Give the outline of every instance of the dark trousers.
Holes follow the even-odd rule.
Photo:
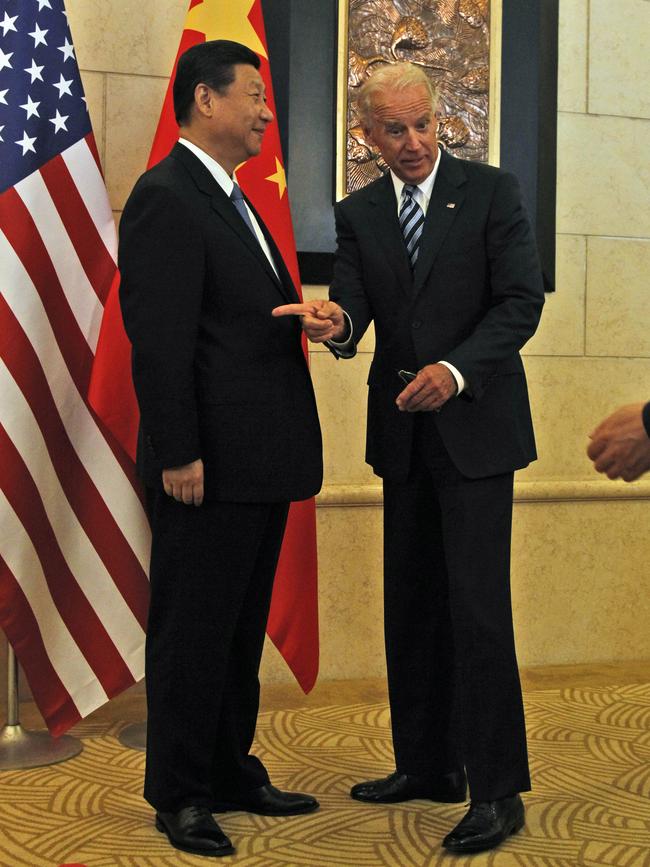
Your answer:
[[[417,418],[410,477],[404,484],[384,480],[385,632],[393,740],[398,772],[433,778],[465,766],[473,800],[491,800],[530,789],[524,717],[513,635],[509,577],[513,482],[513,473],[473,481],[462,476],[451,462],[430,413]]]
[[[151,596],[146,647],[146,678],[148,710],[145,797],[158,811],[176,811],[187,805],[207,806],[269,782],[263,763],[249,753],[254,734],[259,704],[259,669],[275,571],[288,512],[288,504],[206,502],[198,508],[181,504],[161,492],[148,492],[153,537],[150,574]]]

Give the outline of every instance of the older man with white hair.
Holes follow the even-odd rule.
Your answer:
[[[534,238],[514,176],[494,167],[453,158],[437,146],[437,94],[423,70],[409,64],[397,64],[377,70],[362,87],[358,102],[365,136],[390,168],[383,177],[340,202],[335,210],[338,248],[330,300],[280,307],[275,315],[297,313],[310,340],[327,343],[337,357],[350,358],[371,321],[375,323],[376,347],[368,378],[367,461],[384,481],[384,589],[387,666],[396,770],[387,777],[354,785],[351,797],[368,803],[389,803],[424,797],[439,802],[463,802],[469,784],[470,810],[442,844],[452,852],[467,853],[495,847],[524,825],[524,807],[519,793],[530,789],[524,717],[513,635],[509,576],[513,473],[536,457],[525,375],[519,351],[536,329],[543,304],[543,287]]]

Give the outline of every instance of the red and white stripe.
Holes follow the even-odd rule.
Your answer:
[[[91,134],[0,196],[0,597],[0,621],[21,661],[35,698],[52,732],[59,733],[143,676],[149,531],[132,466],[88,404],[87,392],[105,299],[117,269],[115,227]]]

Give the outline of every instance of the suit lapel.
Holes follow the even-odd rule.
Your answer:
[[[369,198],[372,224],[378,236],[379,242],[378,249],[384,255],[397,278],[398,283],[405,293],[410,296],[412,289],[412,274],[407,252],[398,219],[397,206],[392,179],[388,173],[374,185]]]
[[[176,144],[170,155],[182,162],[189,172],[199,190],[210,198],[212,208],[233,231],[248,250],[257,260],[271,278],[283,295],[294,300],[293,294],[287,291],[287,287],[283,285],[279,279],[260,245],[224,191],[200,160],[185,147],[181,144]],[[259,216],[250,203],[246,200],[253,211],[268,242],[270,236]],[[278,259],[281,259],[274,244],[270,244],[273,256],[279,271]]]
[[[462,188],[466,181],[461,163],[448,155],[442,150],[441,161],[433,188],[419,246],[419,253],[414,273],[414,290],[416,294],[421,290],[430,272],[442,244],[465,199],[465,192]]]

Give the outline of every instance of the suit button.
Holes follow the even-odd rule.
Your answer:
[[[417,319],[412,321],[412,328],[415,329],[419,329],[422,325],[423,324],[421,320]]]

